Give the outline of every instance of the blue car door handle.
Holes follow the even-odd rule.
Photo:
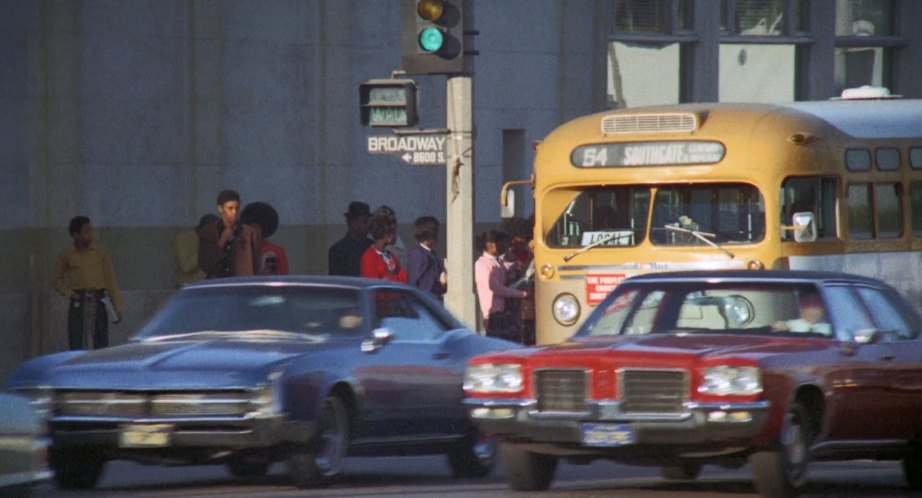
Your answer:
[[[442,359],[446,359],[450,357],[452,355],[448,352],[437,352],[432,355],[433,359],[441,360]]]

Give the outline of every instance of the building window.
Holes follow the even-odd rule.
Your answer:
[[[845,89],[865,86],[890,87],[889,67],[893,49],[903,43],[896,36],[893,19],[894,7],[894,0],[836,0],[836,48],[834,60],[835,91],[840,94]]]
[[[623,108],[650,105],[677,104],[680,100],[680,46],[676,43],[663,45],[614,42],[609,44],[608,59],[608,100],[611,107]]]
[[[722,102],[790,102],[795,100],[797,45],[810,41],[803,35],[807,31],[805,10],[806,0],[722,0],[720,5],[721,27],[719,54],[718,99]]]
[[[719,51],[719,70],[718,92],[720,102],[791,102],[795,100],[795,45],[749,44],[721,44]]]
[[[890,36],[895,34],[893,28],[893,0],[836,0],[836,36]]]
[[[808,0],[721,0],[721,31],[726,34],[748,36],[792,36],[799,33],[808,31],[806,10],[809,5]]]
[[[680,99],[682,43],[694,43],[695,38],[691,31],[692,0],[614,0],[614,12],[613,33],[608,48],[608,71],[607,94],[609,107],[620,108],[679,103]]]
[[[690,29],[691,0],[615,0],[614,19],[614,29],[620,33],[670,34]]]

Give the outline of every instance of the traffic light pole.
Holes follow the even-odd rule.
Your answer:
[[[444,302],[447,309],[472,330],[476,330],[477,323],[476,300],[474,290],[473,212],[474,208],[473,176],[474,134],[472,115],[473,103],[472,78],[469,74],[448,76],[446,87],[446,122],[450,133],[447,145],[446,184],[446,237],[447,255],[446,268],[448,283]]]

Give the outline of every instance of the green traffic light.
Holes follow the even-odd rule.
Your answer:
[[[442,46],[444,42],[444,35],[440,29],[433,27],[428,27],[420,32],[418,40],[419,42],[419,46],[424,50],[428,52],[433,52],[439,50]]]

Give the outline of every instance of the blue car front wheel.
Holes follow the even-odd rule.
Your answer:
[[[303,488],[313,487],[336,476],[340,471],[348,449],[349,431],[347,411],[341,399],[332,395],[326,399],[320,413],[318,420],[318,432],[316,438],[311,443],[295,449],[289,457],[288,464],[290,477],[297,486]]]

